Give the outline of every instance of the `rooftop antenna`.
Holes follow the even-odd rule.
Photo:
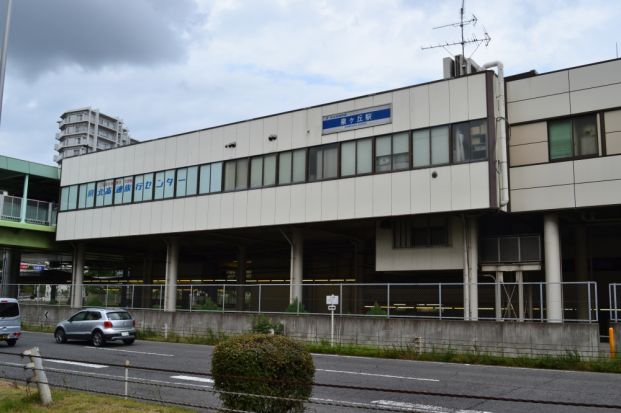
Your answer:
[[[452,56],[450,52],[447,48],[451,46],[461,45],[461,53],[465,58],[465,46],[468,44],[476,44],[476,47],[471,56],[474,54],[481,44],[485,44],[486,47],[492,39],[483,27],[484,33],[482,37],[478,37],[475,35],[467,39],[464,34],[464,26],[470,25],[475,26],[478,21],[477,17],[473,14],[469,20],[464,20],[464,6],[465,0],[462,0],[462,3],[460,11],[460,21],[458,22],[435,27],[433,29],[437,29],[451,27],[459,27],[461,32],[461,41],[447,42],[434,45],[420,47],[423,50],[438,48],[443,48]]]

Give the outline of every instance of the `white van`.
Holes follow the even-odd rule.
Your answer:
[[[10,347],[14,346],[21,334],[21,321],[19,304],[17,300],[12,298],[0,298],[0,341],[6,341]]]

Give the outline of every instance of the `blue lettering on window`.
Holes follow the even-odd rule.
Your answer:
[[[172,186],[173,182],[174,182],[173,178],[169,178],[165,180],[167,181],[165,182],[169,185],[167,186]]]
[[[116,187],[115,191],[118,195],[118,193],[122,193],[123,191],[123,187],[124,186],[120,185]]]
[[[164,181],[163,180],[159,180],[158,178],[156,186],[158,188],[163,187],[164,183]]]
[[[152,186],[152,181],[145,181],[144,185],[144,189],[149,190]]]
[[[123,192],[130,192],[132,188],[132,185],[130,184],[125,184],[124,187]]]
[[[138,191],[141,191],[143,188],[143,183],[137,183],[135,188],[137,192]]]
[[[91,189],[87,191],[87,198],[90,198],[94,196],[94,192],[96,192],[92,189]]]
[[[112,194],[112,187],[106,187],[105,190],[105,195],[109,195]]]

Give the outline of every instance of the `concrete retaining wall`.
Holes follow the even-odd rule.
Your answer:
[[[562,324],[499,322],[476,322],[395,318],[377,318],[344,316],[335,318],[335,338],[336,342],[389,347],[408,347],[424,351],[452,349],[456,352],[474,352],[508,355],[554,355],[576,352],[584,357],[595,356],[599,353],[599,333],[597,324]],[[194,335],[203,336],[221,333],[228,335],[235,335],[252,329],[253,320],[257,315],[236,313],[198,312],[183,312],[169,313],[153,310],[131,310],[139,328],[163,332],[165,324],[169,331],[181,335]],[[330,318],[325,316],[274,314],[270,319],[284,323],[286,335],[308,342],[318,342],[330,339]],[[24,323],[52,326],[76,312],[68,307],[21,305]]]

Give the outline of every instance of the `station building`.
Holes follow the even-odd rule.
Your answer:
[[[164,285],[163,310],[174,311],[189,299],[182,285],[202,285],[212,301],[240,311],[256,306],[255,285],[287,284],[263,302],[263,310],[280,310],[290,302],[303,303],[309,312],[325,312],[325,295],[339,285],[343,306],[354,315],[378,303],[393,314],[420,316],[430,311],[467,320],[502,317],[510,306],[517,319],[538,319],[555,322],[604,318],[609,284],[621,279],[621,62],[617,59],[540,74],[534,71],[505,77],[501,62],[481,66],[460,57],[455,61],[445,61],[444,79],[190,132],[63,160],[56,240],[74,247],[72,283],[77,286],[85,284],[84,267],[106,255],[119,265],[124,282],[139,285]],[[498,305],[500,284],[514,286],[519,303],[503,293],[505,305]],[[372,285],[392,283],[392,296],[387,303]],[[142,291],[135,304],[151,308],[152,293]],[[84,303],[79,289],[75,289],[72,306],[79,307]],[[343,288],[363,284],[370,286],[345,295]],[[398,288],[403,284],[417,284],[417,288]],[[236,288],[217,288],[228,283]],[[445,286],[438,296],[438,284]]]

